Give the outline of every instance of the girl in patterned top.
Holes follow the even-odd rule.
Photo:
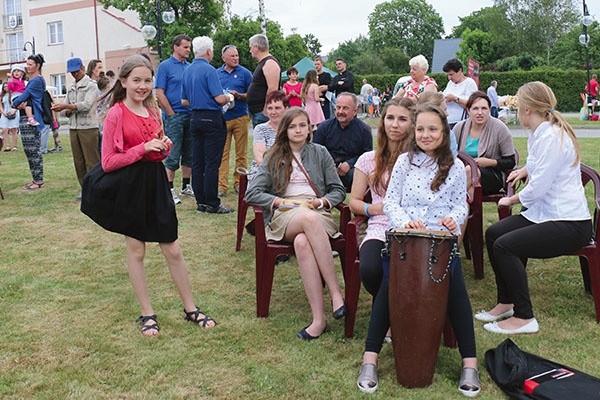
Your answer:
[[[466,175],[462,163],[451,154],[449,135],[450,131],[444,111],[438,107],[426,104],[418,106],[416,114],[415,135],[407,153],[401,154],[398,158],[393,169],[384,201],[383,209],[389,220],[388,228],[399,228],[437,230],[446,229],[456,236],[461,234],[460,227],[467,215],[468,209],[466,201]],[[471,307],[465,286],[458,254],[451,262],[451,275],[448,299],[448,311],[451,323],[456,334],[462,359],[462,372],[458,387],[459,391],[469,397],[477,395],[481,389],[477,368],[476,350]],[[383,265],[384,269],[384,277],[374,303],[370,324],[370,336],[372,328],[380,339],[389,327],[388,284],[389,258],[385,257]],[[377,371],[378,351],[382,346],[368,341],[357,383],[360,391],[373,393],[378,387]],[[402,335],[401,331],[395,335]]]

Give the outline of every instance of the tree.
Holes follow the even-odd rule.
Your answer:
[[[335,70],[335,60],[338,58],[343,58],[346,62],[350,70],[352,70],[356,59],[363,53],[371,51],[371,43],[368,37],[360,35],[355,39],[353,39],[342,42],[338,47],[330,53],[327,65],[330,69]]]
[[[491,7],[486,7],[476,11],[465,17],[459,17],[460,24],[453,28],[450,37],[459,38],[469,41],[483,40],[483,37],[472,36],[466,38],[463,33],[467,30],[473,32],[477,30],[488,34],[488,38],[485,39],[493,51],[491,54],[483,57],[479,54],[470,56],[484,63],[492,63],[497,60],[513,55],[519,52],[518,48],[514,46],[511,37],[513,29],[511,24],[506,15],[506,8],[502,6],[495,6]],[[464,44],[471,48],[476,45],[472,43]]]
[[[456,38],[460,38],[466,29],[474,30],[477,29],[484,32],[488,32],[494,35],[504,32],[509,33],[507,30],[512,26],[506,16],[506,8],[502,6],[493,6],[491,7],[485,7],[472,13],[465,17],[459,17],[460,24],[452,28],[452,32],[450,37]]]
[[[369,33],[372,44],[376,48],[396,47],[411,57],[422,53],[426,58],[432,59],[434,39],[439,39],[444,31],[442,18],[437,13],[425,0],[394,0],[376,5],[374,10],[369,16]]]
[[[219,49],[228,44],[237,46],[240,57],[240,64],[253,71],[258,63],[251,56],[248,50],[249,38],[254,35],[261,32],[260,23],[259,18],[252,19],[248,17],[241,18],[235,14],[230,20],[229,23],[218,28],[213,37],[215,45],[215,49]],[[310,55],[304,41],[300,35],[294,34],[284,38],[279,24],[273,21],[267,21],[267,36],[269,40],[269,50],[278,60],[283,70],[294,64],[301,58]],[[214,57],[212,64],[219,67],[221,63],[220,57]]]
[[[312,58],[314,58],[320,55],[322,45],[321,44],[317,37],[312,34],[308,34],[303,37],[303,39],[308,50]]]
[[[551,50],[551,65],[560,68],[569,69],[567,68],[586,69],[586,62],[585,47],[579,41],[579,37],[582,33],[582,27],[580,23],[574,25],[570,31],[560,37]],[[591,69],[596,69],[600,67],[600,24],[595,22],[586,29],[590,38],[588,46],[590,65]]]
[[[551,50],[554,45],[561,35],[567,32],[573,24],[577,22],[578,17],[573,0],[495,0],[495,5],[505,7],[507,17],[512,25],[511,35],[512,41],[521,52],[528,52],[545,58],[549,64]]]
[[[493,63],[496,59],[496,52],[494,48],[492,35],[488,32],[484,32],[478,29],[472,30],[470,28],[466,28],[462,34],[462,40],[460,44],[460,50],[457,54],[458,59],[465,61],[470,57],[477,60],[483,65]]]
[[[175,14],[175,21],[171,24],[162,23],[162,41],[161,46],[163,57],[164,58],[172,52],[171,43],[172,38],[178,34],[184,33],[192,37],[210,34],[223,19],[223,5],[221,0],[161,0],[161,6],[162,10],[167,10],[172,9]],[[124,10],[129,9],[137,12],[143,24],[148,23],[156,26],[157,22],[156,5],[155,1],[133,0],[102,0],[102,3],[105,8],[112,6],[120,10]],[[156,46],[157,37],[153,40],[149,41],[149,45]]]

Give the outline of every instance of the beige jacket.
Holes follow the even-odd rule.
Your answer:
[[[77,111],[73,112],[66,110],[60,113],[70,118],[69,125],[69,129],[90,129],[99,127],[96,112],[99,91],[96,82],[92,80],[89,76],[85,75],[82,79],[73,83],[69,88],[65,100],[66,104],[77,104]]]

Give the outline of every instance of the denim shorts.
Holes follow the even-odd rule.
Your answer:
[[[179,169],[180,164],[187,167],[192,167],[192,162],[193,152],[192,137],[190,129],[191,112],[181,112],[170,116],[165,116],[165,134],[170,138],[173,143],[169,156],[164,161],[164,165],[168,170],[175,171]]]

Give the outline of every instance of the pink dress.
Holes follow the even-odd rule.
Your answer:
[[[320,101],[314,97],[314,91],[312,86],[316,84],[312,84],[307,93],[305,101],[305,111],[308,113],[311,125],[316,125],[324,121],[325,119],[324,115],[322,110]]]
[[[287,96],[293,91],[294,91],[299,95],[301,94],[302,88],[302,83],[298,82],[294,85],[289,83],[290,82],[286,82],[283,86],[285,92]],[[302,101],[300,97],[298,97],[292,96],[294,97],[289,97],[289,106],[292,107],[302,107]]]

